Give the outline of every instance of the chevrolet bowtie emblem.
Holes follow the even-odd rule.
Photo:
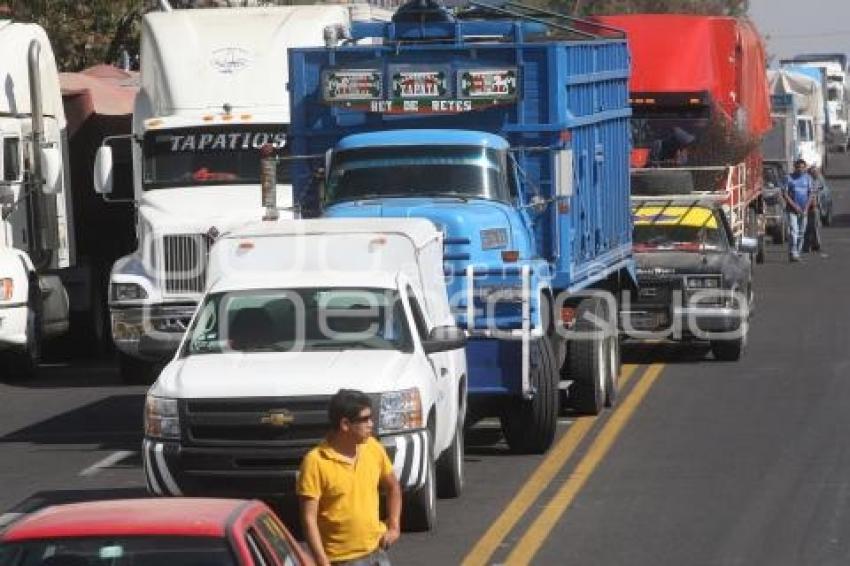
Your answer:
[[[294,415],[289,411],[285,409],[280,410],[272,410],[261,418],[260,423],[276,427],[285,427],[290,425],[295,419]]]

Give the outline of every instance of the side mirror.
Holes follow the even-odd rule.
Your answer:
[[[532,197],[529,204],[529,208],[536,214],[539,215],[544,213],[550,201],[537,195]]]
[[[465,347],[466,343],[466,336],[463,330],[455,326],[441,326],[433,328],[427,339],[422,342],[423,350],[428,354],[459,349]]]
[[[110,195],[113,191],[113,161],[112,148],[106,145],[102,145],[98,150],[96,156],[93,175],[95,192],[102,195]]]
[[[49,195],[56,194],[60,192],[62,188],[62,156],[58,145],[41,148],[39,152],[44,180],[44,184],[42,188],[42,192]]]
[[[738,245],[738,251],[742,253],[753,254],[757,252],[758,248],[758,239],[753,237],[742,236],[739,240]]]

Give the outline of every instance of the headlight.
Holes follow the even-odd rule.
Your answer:
[[[686,278],[686,287],[689,289],[719,289],[721,281],[719,276],[693,276]]]
[[[149,437],[167,439],[180,439],[180,429],[178,409],[178,403],[176,399],[169,399],[148,395],[146,399],[144,424],[145,428],[145,435]]]
[[[499,249],[507,247],[508,241],[507,230],[504,228],[494,228],[490,229],[485,229],[480,231],[480,234],[482,250]]]
[[[139,285],[135,283],[111,283],[112,299],[115,301],[128,301],[146,299],[148,296],[146,291]]]
[[[423,429],[422,405],[418,388],[409,389],[382,393],[380,397],[379,423],[378,432],[382,434],[407,430]]]
[[[14,292],[14,283],[13,279],[9,278],[0,279],[0,300],[5,301],[11,300]]]

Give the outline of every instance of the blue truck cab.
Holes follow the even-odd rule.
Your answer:
[[[629,195],[629,58],[625,38],[616,30],[567,18],[519,6],[497,8],[481,5],[471,16],[458,18],[437,7],[431,14],[409,19],[402,8],[394,22],[353,24],[343,44],[290,50],[291,152],[297,157],[292,170],[295,199],[326,217],[425,217],[444,233],[444,273],[456,321],[468,332],[466,392],[473,417],[498,416],[510,448],[523,452],[545,452],[554,438],[562,390],[577,409],[594,414],[614,401],[620,364],[616,320],[620,292],[634,284]]]

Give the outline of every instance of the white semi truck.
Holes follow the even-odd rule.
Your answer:
[[[825,126],[827,117],[821,85],[817,80],[809,75],[783,68],[776,71],[769,72],[768,77],[771,95],[779,97],[789,95],[793,98],[793,107],[796,108],[797,145],[795,153],[809,164],[821,167],[825,166],[827,151],[825,135]]]
[[[0,377],[7,379],[28,376],[37,366],[42,340],[63,334],[68,329],[69,311],[68,294],[59,277],[76,268],[72,234],[68,173],[66,125],[55,58],[45,31],[39,25],[0,20],[0,84],[4,85],[0,93],[0,359]]]
[[[850,143],[850,135],[848,135],[848,120],[850,116],[849,95],[847,81],[847,55],[838,53],[817,53],[813,54],[800,54],[789,60],[783,60],[783,65],[790,65],[820,69],[822,76],[825,80],[825,93],[828,130],[827,135],[827,141],[830,150],[845,151]]]
[[[161,10],[144,15],[141,36],[141,87],[135,103],[132,135],[133,177],[138,249],[115,263],[110,277],[109,296],[113,340],[119,353],[120,373],[127,383],[152,381],[159,366],[174,354],[204,288],[208,251],[218,236],[261,215],[258,149],[266,144],[284,150],[289,120],[287,47],[323,44],[325,30],[341,29],[349,24],[353,8],[346,5],[313,5],[278,7],[174,10],[163,0]],[[95,189],[106,196],[112,193],[112,147],[102,146],[95,163]],[[293,217],[291,191],[280,190],[276,207]],[[288,186],[286,162],[279,166],[278,181]]]

